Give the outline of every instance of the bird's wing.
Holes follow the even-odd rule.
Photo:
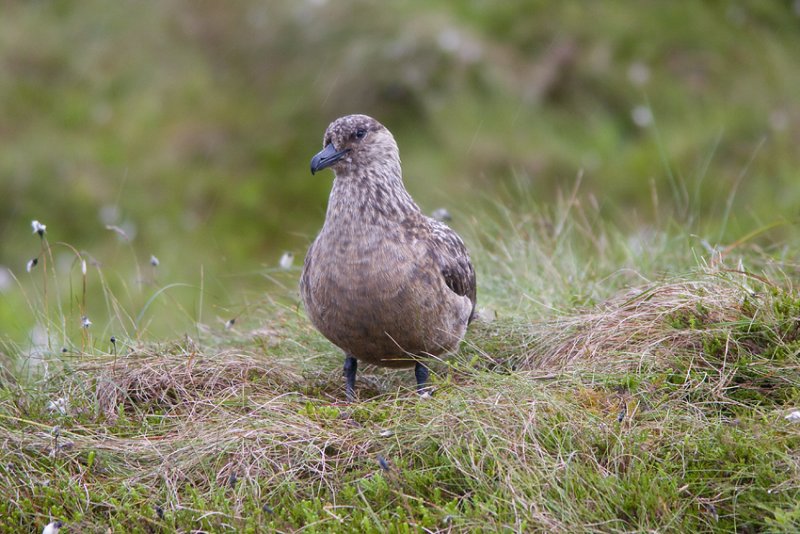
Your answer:
[[[314,251],[317,240],[316,240],[310,245],[305,258],[299,284],[301,295],[304,301],[307,299],[309,300],[313,298],[313,294],[310,290],[310,286],[309,273],[313,262],[315,261],[314,256],[315,256]]]
[[[440,271],[447,286],[454,292],[460,296],[467,296],[472,303],[472,310],[469,321],[471,322],[475,315],[476,293],[476,275],[465,245],[457,233],[441,222],[429,218],[431,229],[431,238],[429,242],[429,249],[439,265]]]

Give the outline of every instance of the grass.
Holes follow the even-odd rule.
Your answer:
[[[344,403],[340,354],[311,328],[291,291],[276,290],[232,325],[197,324],[192,334],[162,342],[120,335],[114,343],[73,343],[67,352],[48,351],[34,358],[18,344],[5,342],[0,381],[0,439],[4,445],[0,468],[0,531],[35,530],[53,519],[65,520],[68,532],[265,531],[349,532],[474,531],[620,532],[643,531],[793,531],[800,527],[800,427],[784,418],[800,401],[800,293],[795,287],[798,269],[795,253],[772,254],[764,235],[700,252],[673,230],[655,231],[644,242],[593,220],[591,209],[578,206],[576,192],[548,214],[535,206],[518,213],[500,211],[467,232],[479,271],[482,319],[473,325],[459,354],[434,364],[436,395],[424,401],[412,394],[410,373],[367,368],[359,376],[357,404]],[[487,240],[500,231],[505,240]]]

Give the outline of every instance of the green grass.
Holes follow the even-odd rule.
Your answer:
[[[119,335],[115,352],[107,341],[80,338],[87,332],[61,333],[73,339],[68,352],[41,348],[33,353],[9,340],[3,352],[0,397],[0,438],[4,444],[0,468],[0,531],[38,529],[52,519],[65,520],[69,532],[264,531],[420,531],[795,531],[800,525],[799,426],[783,418],[800,403],[800,294],[797,290],[797,253],[770,254],[763,235],[720,252],[695,249],[676,230],[654,231],[644,247],[609,225],[591,223],[591,211],[567,202],[549,214],[532,204],[526,210],[488,215],[467,234],[479,272],[482,319],[473,325],[459,354],[434,364],[436,393],[430,400],[415,397],[410,373],[367,368],[359,375],[357,404],[344,403],[340,354],[313,330],[299,308],[295,289],[274,290],[232,325],[198,323],[190,334],[160,343]],[[47,405],[64,398],[64,413]],[[497,231],[506,238],[480,243]]]

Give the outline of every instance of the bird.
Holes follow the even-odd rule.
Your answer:
[[[354,401],[358,362],[393,368],[414,367],[417,393],[426,396],[429,371],[424,360],[457,350],[475,313],[476,295],[476,274],[465,244],[458,234],[443,223],[423,214],[404,186],[397,143],[389,130],[374,118],[357,114],[338,118],[327,127],[323,139],[323,149],[311,159],[311,175],[330,167],[335,175],[322,228],[306,254],[300,280],[300,292],[305,310],[314,328],[346,354],[343,369],[347,401]]]

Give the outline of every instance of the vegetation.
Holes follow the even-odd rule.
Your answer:
[[[431,400],[416,397],[409,373],[371,368],[360,376],[360,402],[344,403],[339,353],[313,330],[299,308],[294,289],[269,302],[259,302],[247,318],[227,325],[198,323],[196,332],[164,343],[127,338],[46,353],[38,364],[11,345],[6,353],[0,414],[4,448],[0,529],[14,531],[60,518],[76,531],[259,531],[265,529],[323,531],[507,530],[544,531],[795,531],[800,525],[797,423],[785,418],[797,405],[800,377],[800,295],[793,285],[798,267],[796,260],[777,262],[752,242],[724,251],[700,252],[676,234],[653,234],[645,246],[589,222],[594,216],[568,202],[549,216],[532,218],[510,213],[474,230],[471,240],[480,271],[482,312],[459,355],[435,365],[437,391]],[[499,230],[506,240],[478,244]]]
[[[0,108],[0,436],[0,532],[34,531],[59,518],[68,532],[275,531],[794,532],[800,529],[800,424],[790,414],[800,407],[800,247],[797,214],[800,185],[797,6],[791,2],[601,3],[529,1],[511,4],[408,1],[389,6],[364,2],[104,3],[10,2],[0,20]],[[299,258],[322,219],[329,179],[307,176],[307,164],[329,119],[355,110],[376,115],[398,135],[409,187],[427,211],[445,204],[471,251],[479,275],[479,317],[458,354],[434,364],[434,397],[418,399],[409,373],[366,367],[359,375],[359,403],[344,403],[340,353],[309,326],[296,292],[299,267],[277,267],[284,249]],[[48,226],[39,236],[30,232],[34,218]]]

